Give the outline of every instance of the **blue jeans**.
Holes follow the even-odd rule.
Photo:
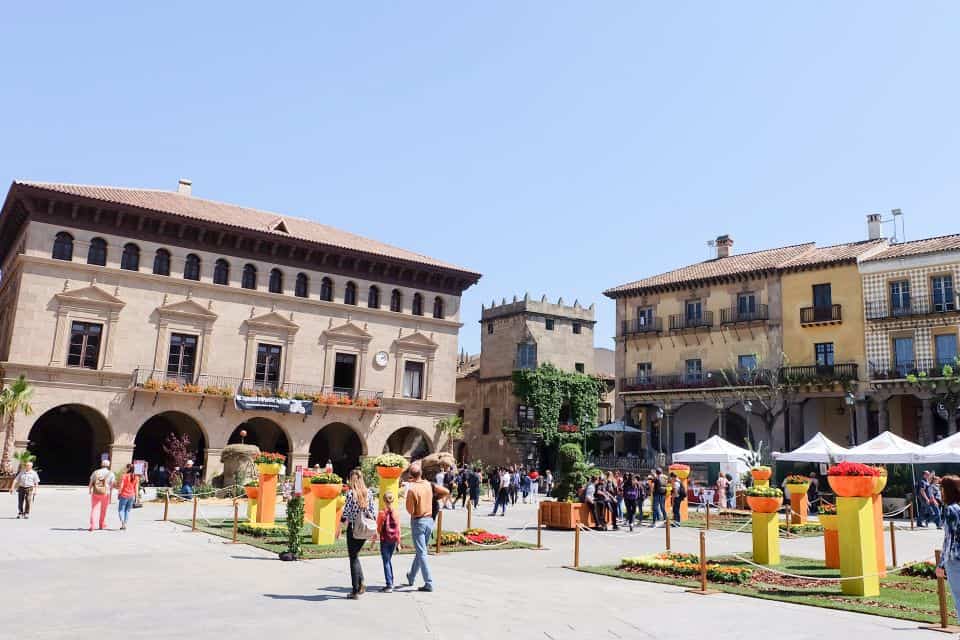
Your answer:
[[[411,519],[411,533],[415,550],[415,557],[410,572],[407,576],[408,582],[412,584],[416,579],[418,573],[422,573],[425,585],[432,588],[433,582],[427,559],[429,543],[435,524],[431,516]]]
[[[960,560],[952,560],[948,557],[944,564],[944,567],[949,587],[953,596],[956,611],[960,611]]]
[[[665,502],[665,494],[654,493],[652,500],[652,512],[653,524],[655,525],[658,519],[666,521]]]
[[[493,511],[491,515],[495,515],[499,507],[504,515],[505,513],[506,507],[509,500],[509,490],[502,490],[497,492],[496,500]]]
[[[121,524],[126,524],[129,519],[129,515],[135,500],[135,497],[123,498],[125,497],[118,497],[118,513]]]
[[[181,493],[184,497],[192,499],[193,495],[193,489],[192,485],[187,484],[183,484],[181,488]]]
[[[397,546],[397,542],[386,542],[380,541],[380,552],[382,560],[384,572],[385,583],[387,587],[393,587],[394,581],[392,565],[392,558]]]

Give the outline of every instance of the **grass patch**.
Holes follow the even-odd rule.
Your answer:
[[[256,535],[238,533],[238,542],[278,554],[287,549],[285,519],[277,519],[277,524],[282,525],[275,530],[258,531]],[[346,538],[343,536],[332,545],[316,545],[312,543],[310,525],[305,525],[301,531],[302,545],[302,559],[347,558]],[[441,553],[534,548],[534,544],[510,540],[504,545],[493,547],[478,546],[471,544],[454,544],[441,546]],[[233,536],[233,523],[232,519],[214,519],[207,521],[198,521],[197,526],[198,531],[230,540]],[[413,554],[413,545],[408,528],[402,528],[401,549],[397,554]],[[379,546],[366,544],[360,552],[360,556],[379,555]],[[191,519],[173,519],[175,524],[191,527]],[[431,554],[434,548],[431,544]]]
[[[744,596],[818,607],[843,610],[920,622],[939,622],[936,581],[930,578],[893,574],[881,579],[879,597],[861,597],[842,595],[839,583],[824,583],[788,578],[756,568],[749,582],[742,584],[708,583],[711,589]],[[613,577],[687,587],[699,587],[699,577],[673,576],[655,572],[611,566],[580,567],[583,572]],[[772,568],[780,571],[815,578],[839,578],[839,571],[826,568],[816,561],[793,557],[782,557],[782,563]],[[748,564],[731,557],[711,558],[709,562],[732,567],[752,568]],[[949,606],[951,623],[958,624],[956,615]]]

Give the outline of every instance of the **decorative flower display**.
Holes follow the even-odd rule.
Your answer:
[[[332,485],[342,485],[342,479],[339,475],[332,473],[321,473],[313,475],[311,479],[311,484]]]
[[[244,485],[246,487],[258,487],[259,485],[259,480],[255,478],[246,482]]]
[[[579,426],[570,424],[562,424],[558,426],[558,431],[564,433],[579,433]]]
[[[409,464],[406,458],[401,455],[393,453],[386,453],[375,457],[373,462],[374,466],[381,467],[397,467],[405,469]]]
[[[757,487],[756,486],[749,488],[746,492],[747,497],[783,498],[783,493],[781,489],[773,487]]]
[[[863,476],[878,477],[881,475],[880,468],[856,462],[843,461],[828,468],[828,476]]]
[[[835,505],[821,500],[818,509],[818,514],[823,515],[836,515],[837,509]]]
[[[690,576],[699,575],[700,571],[699,558],[691,554],[660,553],[649,555],[622,559],[620,569],[636,569],[666,572],[678,576]],[[753,570],[749,568],[730,566],[714,563],[707,563],[706,570],[708,580],[715,582],[742,584],[748,581],[753,574]]]
[[[467,534],[465,536],[468,541],[474,543],[474,544],[489,545],[499,544],[508,541],[507,537],[482,530],[477,530],[480,532]]]
[[[275,464],[279,465],[284,463],[286,458],[283,454],[267,452],[262,452],[254,458],[254,464]]]
[[[810,479],[806,476],[797,474],[793,474],[786,477],[786,484],[810,484]]]

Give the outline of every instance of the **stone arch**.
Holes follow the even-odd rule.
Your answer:
[[[728,441],[738,446],[744,446],[747,437],[749,436],[750,442],[755,443],[758,441],[744,417],[738,413],[727,410],[724,415],[723,433],[722,437]],[[710,427],[710,435],[719,435],[719,420],[715,418]]]
[[[669,439],[665,429],[663,436],[666,441],[663,444],[662,450],[672,452],[684,450],[691,441],[695,444],[708,438],[711,433],[711,428],[716,419],[716,408],[710,404],[700,401],[691,401],[675,407],[669,426],[672,433],[672,439]],[[672,442],[672,450],[668,447]]]
[[[205,459],[205,452],[209,441],[201,422],[190,414],[175,410],[168,410],[156,414],[145,420],[137,431],[134,442],[133,460],[146,460],[150,472],[154,474],[159,466],[171,467],[173,461],[169,460],[163,449],[165,441],[171,433],[178,437],[189,437],[189,448],[192,452],[195,466],[203,466]]]
[[[269,452],[280,453],[286,456],[289,462],[290,454],[292,447],[289,435],[280,424],[268,418],[262,417],[253,417],[238,425],[228,439],[228,444],[238,444],[242,443],[255,445],[263,452]],[[247,431],[246,437],[241,437],[240,431]]]
[[[362,456],[366,455],[366,443],[357,431],[345,423],[335,422],[327,425],[317,431],[310,443],[308,464],[312,466],[317,465],[324,466],[328,460],[332,463],[335,472],[345,479],[351,470],[358,467]]]
[[[44,484],[87,484],[91,472],[97,468],[102,454],[109,454],[114,438],[112,429],[107,419],[97,410],[82,404],[63,404],[48,410],[33,423],[27,438],[30,451],[37,456],[36,466]]]
[[[384,446],[383,453],[396,453],[414,460],[422,458],[432,453],[434,449],[431,439],[423,430],[415,427],[402,427],[390,434]]]

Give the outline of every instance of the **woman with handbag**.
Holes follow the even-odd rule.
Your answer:
[[[377,529],[375,504],[370,490],[366,486],[360,469],[355,469],[349,474],[348,485],[348,491],[341,518],[341,522],[347,524],[347,545],[352,586],[352,590],[348,597],[356,600],[365,590],[364,578],[359,558],[359,554],[363,546],[367,541],[375,538]]]

